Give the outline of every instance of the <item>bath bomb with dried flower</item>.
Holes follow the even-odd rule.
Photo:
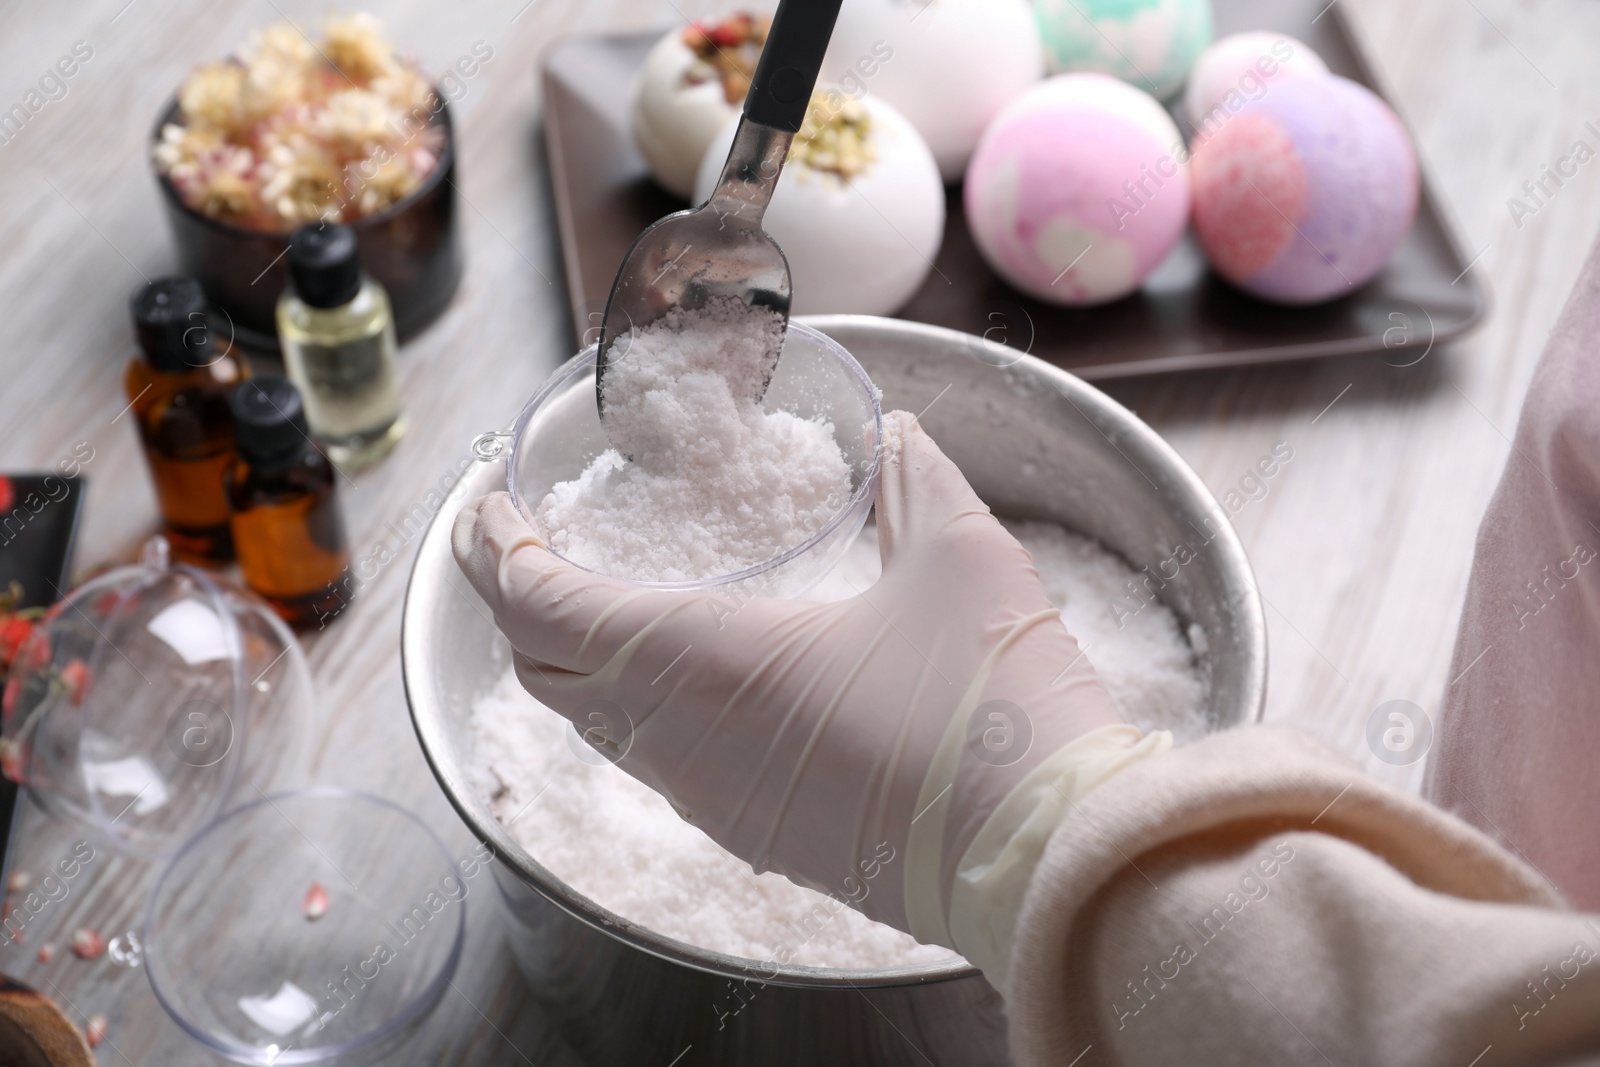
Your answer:
[[[666,33],[652,49],[633,84],[631,103],[631,126],[634,139],[656,182],[673,195],[687,200],[693,192],[697,170],[706,149],[729,118],[740,111],[770,26],[770,17],[741,12],[719,21],[701,21]]]
[[[932,152],[913,126],[890,105],[872,95],[857,100],[832,85],[816,90],[762,224],[784,252],[791,270],[794,314],[844,313],[889,314],[903,307],[931,271],[942,240],[945,215],[945,190]],[[738,123],[736,115],[706,151],[695,186],[696,201],[707,199],[715,186]]]

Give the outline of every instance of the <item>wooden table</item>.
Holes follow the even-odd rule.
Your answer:
[[[1234,485],[1280,440],[1295,453],[1264,496],[1233,515],[1259,575],[1271,632],[1270,720],[1299,724],[1393,781],[1414,786],[1420,768],[1386,768],[1367,753],[1362,729],[1377,704],[1402,697],[1435,712],[1444,687],[1478,519],[1505,462],[1522,392],[1600,217],[1600,167],[1585,167],[1533,216],[1514,223],[1505,200],[1588,133],[1583,123],[1600,115],[1600,68],[1591,61],[1600,8],[1583,4],[1534,5],[1507,0],[1342,0],[1417,136],[1421,154],[1497,299],[1491,319],[1475,336],[1400,369],[1369,358],[1118,383],[1108,389],[1162,431],[1218,494]],[[430,70],[441,70],[482,40],[495,54],[455,108],[468,271],[452,310],[401,354],[412,430],[391,459],[342,488],[357,559],[387,543],[399,556],[374,576],[344,619],[306,644],[319,688],[313,779],[373,791],[410,807],[463,852],[471,842],[426,768],[408,722],[397,657],[400,608],[413,547],[392,532],[479,432],[500,428],[571,347],[539,135],[535,71],[544,48],[564,33],[661,25],[711,8],[681,0],[453,0],[448,5],[379,1],[369,5]],[[136,284],[176,267],[143,151],[153,115],[192,64],[230,52],[252,28],[284,15],[309,27],[326,5],[305,0],[212,4],[191,0],[88,0],[70,5],[10,5],[0,13],[0,107],[9,109],[76,40],[89,43],[94,56],[0,153],[0,427],[0,470],[45,469],[83,440],[95,448],[78,565],[130,560],[157,524],[120,385],[120,370],[132,347],[125,299]],[[112,1022],[102,1064],[181,1065],[214,1062],[165,1018],[139,970],[104,959],[84,964],[63,951],[71,929],[92,924],[108,937],[138,927],[153,873],[146,865],[107,857],[29,929],[28,946],[0,948],[0,968],[53,993],[77,1017],[104,1011]],[[466,956],[455,984],[403,1062],[500,1064],[576,1062],[545,1029],[504,948],[491,892],[474,895]],[[13,866],[38,871],[69,851],[77,830],[27,810]],[[38,964],[33,949],[47,939],[59,949],[53,963]]]

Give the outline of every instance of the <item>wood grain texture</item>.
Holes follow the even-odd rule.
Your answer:
[[[1416,135],[1421,153],[1496,299],[1494,314],[1476,335],[1402,369],[1371,359],[1189,375],[1108,386],[1168,438],[1216,492],[1227,490],[1280,440],[1295,457],[1234,519],[1259,575],[1271,632],[1270,720],[1299,724],[1398,784],[1414,784],[1419,770],[1386,768],[1367,754],[1363,725],[1379,702],[1402,697],[1435,711],[1443,692],[1478,519],[1506,460],[1522,391],[1600,217],[1600,167],[1587,166],[1519,228],[1505,202],[1600,118],[1600,69],[1591,62],[1600,6],[1512,0],[1335,0],[1344,5]],[[378,1],[368,5],[429,70],[441,70],[481,39],[495,55],[455,107],[467,272],[452,310],[401,353],[411,432],[390,460],[340,487],[358,562],[387,545],[395,561],[375,567],[348,616],[306,643],[319,687],[313,779],[378,792],[420,813],[459,851],[471,844],[424,765],[407,718],[397,657],[400,609],[413,543],[397,532],[480,431],[500,428],[567,352],[568,327],[538,130],[537,62],[551,41],[566,33],[665,25],[710,7],[681,0],[453,0],[448,5]],[[47,468],[82,440],[94,447],[79,566],[129,560],[155,527],[155,506],[120,390],[120,369],[132,346],[125,299],[136,284],[176,266],[143,150],[156,110],[193,64],[231,51],[252,28],[284,15],[308,27],[326,6],[309,0],[208,4],[193,0],[92,0],[70,5],[7,5],[0,13],[0,109],[9,108],[74,41],[88,41],[95,56],[0,155],[0,470]],[[0,967],[57,997],[78,1020],[97,1010],[112,1020],[101,1064],[180,1065],[215,1063],[164,1017],[140,971],[63,952],[71,929],[91,924],[109,936],[138,926],[154,872],[146,865],[103,854],[67,897],[28,926],[26,945],[0,947]],[[454,986],[404,1057],[404,1063],[574,1063],[542,1021],[502,944],[500,915],[486,879],[471,901],[467,954]],[[70,850],[77,831],[30,809],[13,865],[40,872]],[[33,951],[46,940],[58,948],[54,962],[38,964]]]

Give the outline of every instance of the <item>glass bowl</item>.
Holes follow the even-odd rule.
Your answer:
[[[438,838],[416,817],[384,799],[337,789],[309,789],[262,798],[226,815],[185,846],[164,872],[149,902],[144,935],[145,967],[156,998],[181,1028],[207,1048],[239,1064],[282,1066],[336,1061],[342,1065],[400,1060],[395,1050],[434,1007],[459,963],[465,928],[467,887]]]
[[[164,538],[147,543],[141,563],[107,572],[81,585],[54,606],[20,649],[4,693],[0,746],[4,772],[50,813],[73,820],[119,850],[147,858],[169,856],[224,809],[244,783],[266,790],[285,788],[300,771],[300,752],[313,702],[310,674],[297,640],[263,601],[196,568],[171,562]]]
[[[790,322],[777,369],[762,403],[767,411],[786,411],[801,418],[826,420],[833,425],[836,440],[851,470],[851,494],[841,508],[811,537],[771,559],[737,572],[691,581],[633,583],[645,588],[686,591],[714,590],[724,594],[795,598],[835,567],[861,531],[875,497],[881,454],[882,418],[879,393],[861,366],[845,349],[823,333],[802,324]],[[508,490],[519,511],[535,530],[546,535],[536,515],[537,507],[556,483],[574,479],[598,456],[611,447],[598,413],[595,389],[596,346],[591,345],[560,367],[527,404],[514,425],[506,468]]]

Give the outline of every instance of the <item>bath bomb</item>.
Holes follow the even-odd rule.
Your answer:
[[[669,31],[653,46],[633,83],[630,109],[633,138],[657,183],[674,195],[688,200],[705,149],[732,116],[739,114],[771,22],[769,17],[739,13],[717,22],[703,21]]]
[[[1037,24],[1028,0],[844,0],[820,77],[854,93],[868,93],[890,104],[909,120],[931,147],[945,181],[959,179],[984,128],[1006,104],[1042,79],[1044,60]]]
[[[1185,94],[1185,111],[1194,128],[1196,139],[1209,135],[1247,102],[1263,95],[1276,83],[1302,77],[1321,77],[1329,74],[1326,64],[1307,44],[1285,34],[1262,31],[1236,34],[1217,40],[1203,51],[1190,71]]]
[[[870,95],[856,99],[835,86],[820,86],[815,93],[762,224],[786,255],[791,272],[794,314],[845,313],[889,315],[907,302],[930,272],[942,240],[945,215],[944,186],[931,151],[912,125],[890,105]],[[696,201],[710,198],[738,124],[736,119],[728,123],[705,154],[695,186]]]
[[[1180,239],[1190,212],[1190,184],[1183,141],[1176,126],[1155,98],[1115,78],[1099,74],[1073,74],[1050,78],[1006,108],[983,136],[968,169],[964,192],[967,221],[980,251],[991,266],[1017,288],[1046,302],[1090,306],[1131,294]]]
[[[1191,160],[1196,234],[1213,268],[1233,284],[1263,299],[1291,305],[1311,304],[1345,294],[1373,278],[1384,267],[1413,222],[1419,195],[1419,169],[1409,137],[1394,112],[1371,91],[1349,80],[1332,76],[1286,81],[1247,105],[1196,148]]]
[[[1213,37],[1213,19],[1209,0],[1036,0],[1036,13],[1050,69],[1056,72],[1099,72],[1114,75],[1164,100],[1180,88],[1193,62]]]

